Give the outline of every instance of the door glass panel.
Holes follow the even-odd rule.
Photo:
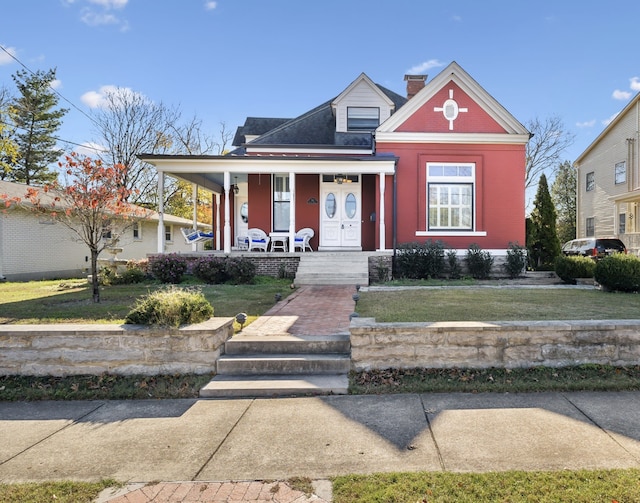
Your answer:
[[[355,195],[353,193],[349,193],[345,199],[345,210],[346,216],[350,219],[354,218],[356,211],[356,206],[357,204]]]
[[[333,193],[329,193],[326,198],[325,201],[325,210],[327,217],[331,219],[335,216],[336,212],[336,199],[334,194]]]

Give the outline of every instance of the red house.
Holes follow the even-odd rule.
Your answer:
[[[142,159],[154,165],[159,173],[159,189],[163,190],[165,174],[187,180],[217,194],[214,215],[215,249],[228,253],[244,245],[248,229],[261,228],[280,248],[295,254],[295,232],[304,227],[315,231],[310,244],[313,250],[387,251],[402,243],[440,239],[448,249],[465,250],[474,243],[496,255],[505,254],[510,242],[525,244],[525,148],[530,136],[528,131],[454,61],[429,82],[426,76],[406,75],[407,94],[405,98],[375,83],[363,72],[342,93],[296,118],[249,118],[238,130],[234,143],[237,149],[223,156],[140,155]],[[164,226],[159,222],[159,252],[163,252]]]

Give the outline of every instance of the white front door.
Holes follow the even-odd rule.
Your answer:
[[[359,183],[346,183],[342,184],[330,183],[321,183],[321,209],[319,247],[326,249],[332,249],[345,248],[357,250],[361,250],[361,192]]]

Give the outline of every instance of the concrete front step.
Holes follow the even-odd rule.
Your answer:
[[[302,285],[331,285],[368,284],[368,255],[356,252],[346,253],[319,252],[301,255],[294,283]]]
[[[350,338],[348,334],[324,336],[298,336],[287,334],[283,335],[237,335],[228,340],[225,344],[225,355],[266,354],[348,354],[350,350]]]
[[[200,391],[200,397],[205,398],[258,397],[319,395],[336,394],[348,394],[348,374],[304,375],[288,374],[283,375],[233,376],[216,376],[204,387]]]
[[[217,364],[217,374],[230,376],[247,375],[299,374],[331,374],[348,373],[350,369],[350,359],[349,355],[299,354],[258,354],[254,355],[224,355],[219,358]]]

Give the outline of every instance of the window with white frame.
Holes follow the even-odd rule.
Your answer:
[[[626,230],[626,213],[621,213],[619,214],[618,227],[618,233],[621,234],[625,234]]]
[[[623,161],[615,164],[615,170],[614,168],[615,176],[615,184],[619,184],[626,183],[626,163],[627,162]]]
[[[275,174],[273,177],[273,231],[280,232],[285,232],[289,230],[290,212],[290,187],[288,174]]]
[[[137,241],[141,240],[142,239],[141,234],[141,226],[139,221],[137,221],[132,224],[132,231],[133,239]]]
[[[377,128],[380,123],[380,110],[376,107],[347,107],[347,127],[348,131],[371,131]]]
[[[594,172],[590,172],[586,174],[586,191],[593,191],[595,187],[595,176]]]
[[[168,242],[172,242],[172,226],[170,225],[165,225],[165,241]]]
[[[427,163],[427,212],[428,230],[460,230],[469,231],[474,229],[475,164]]]
[[[586,220],[585,233],[587,237],[591,237],[595,236],[595,221],[594,217],[588,217],[590,218],[586,218]]]

